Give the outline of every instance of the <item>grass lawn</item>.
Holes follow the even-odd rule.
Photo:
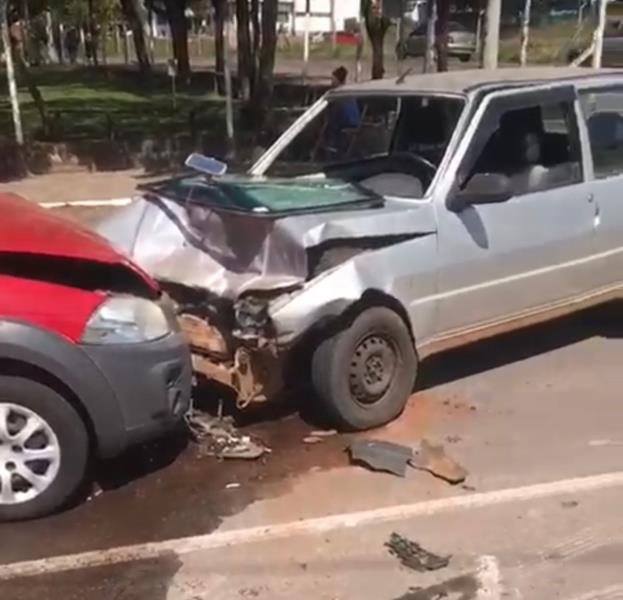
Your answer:
[[[214,93],[214,85],[207,72],[195,72],[191,85],[178,87],[176,108],[173,104],[170,80],[162,69],[144,81],[134,69],[118,65],[97,69],[81,66],[68,67],[48,66],[30,69],[30,73],[44,99],[53,127],[51,140],[69,140],[85,138],[106,138],[111,121],[115,139],[135,141],[148,137],[167,138],[205,132],[217,139],[224,139],[224,100]],[[529,49],[529,63],[564,63],[568,51],[574,46],[583,48],[588,45],[592,31],[592,23],[587,23],[581,32],[577,33],[575,20],[545,26],[532,28]],[[24,82],[20,80],[20,96],[25,132],[29,139],[41,139],[43,134],[39,115]],[[338,46],[334,51],[329,40],[311,46],[311,60],[325,60],[329,58],[353,59],[357,49],[353,46]],[[13,128],[4,71],[0,70],[0,136],[13,137]],[[500,44],[500,59],[502,63],[517,63],[519,54],[519,31],[506,32]],[[300,58],[302,54],[301,38],[291,39],[287,47],[281,37],[279,54],[281,58]],[[395,32],[392,28],[386,36],[386,61],[390,65],[395,45]],[[188,114],[194,109],[200,109],[192,132]],[[204,55],[209,54],[207,46],[209,42],[205,39],[203,47],[196,50]],[[157,54],[167,49],[156,47]],[[371,51],[366,43],[366,55]]]
[[[201,108],[198,122],[220,134],[224,131],[224,104],[205,78],[194,78],[191,86],[180,86],[177,92],[177,104],[174,108],[169,77],[162,73],[153,74],[148,80],[142,80],[134,70],[121,68],[95,69],[84,67],[56,67],[46,66],[29,70],[43,97],[49,114],[55,122],[55,131],[65,139],[72,139],[84,137],[107,137],[107,114],[112,122],[116,138],[128,139],[189,133],[189,112],[194,108]],[[40,117],[30,95],[22,80],[19,90],[25,133],[30,138],[40,138],[42,134]],[[0,135],[13,136],[13,130],[5,74],[0,70]]]
[[[587,20],[578,32],[576,21],[572,19],[553,24],[531,28],[528,47],[528,62],[534,64],[566,64],[569,51],[574,47],[584,50],[589,45],[591,40],[594,24]],[[520,52],[520,36],[518,27],[517,34],[500,40],[500,62],[509,63],[518,63]]]

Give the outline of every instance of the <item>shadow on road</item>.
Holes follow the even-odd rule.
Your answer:
[[[430,357],[423,361],[418,389],[425,390],[473,375],[484,372],[556,350],[593,337],[612,338],[623,338],[623,302],[613,302],[603,306],[594,308],[569,316],[556,319],[548,323],[533,326],[477,342]]]

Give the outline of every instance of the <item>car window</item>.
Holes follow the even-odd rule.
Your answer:
[[[388,153],[392,138],[400,101],[397,96],[377,97],[340,96],[330,100],[325,110],[319,114],[287,145],[266,173],[271,176],[298,176],[316,173],[333,164],[359,160]]]
[[[586,121],[589,137],[595,177],[604,178],[623,174],[623,90],[613,90],[609,91],[588,91],[580,94],[581,103]]]
[[[475,174],[494,173],[506,175],[510,180],[514,196],[551,189],[580,182],[582,178],[580,146],[573,107],[570,101],[530,106],[505,111],[501,113],[494,131],[488,139],[467,179]]]

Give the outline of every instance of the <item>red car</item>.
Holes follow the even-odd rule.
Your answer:
[[[189,349],[177,326],[175,314],[155,282],[128,259],[95,234],[66,219],[13,195],[0,194],[0,411],[0,520],[31,518],[57,510],[74,497],[85,478],[90,459],[116,456],[130,445],[164,432],[180,422],[190,406],[192,376]]]

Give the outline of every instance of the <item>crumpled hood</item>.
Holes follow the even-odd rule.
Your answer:
[[[339,244],[343,242],[415,237],[436,232],[436,225],[432,205],[427,202],[387,199],[373,207],[326,210],[282,216],[233,212],[195,202],[188,203],[150,194],[138,199],[98,226],[97,231],[132,257],[140,266],[157,279],[203,289],[224,297],[233,298],[246,291],[284,288],[302,284],[309,276],[309,251],[325,244]]]
[[[16,255],[37,255],[67,259],[76,259],[112,265],[121,265],[130,269],[142,278],[154,290],[158,289],[157,284],[135,264],[111,245],[107,240],[95,233],[84,228],[77,223],[58,215],[52,210],[45,209],[14,194],[0,194],[0,212],[3,216],[0,220],[0,253]]]

